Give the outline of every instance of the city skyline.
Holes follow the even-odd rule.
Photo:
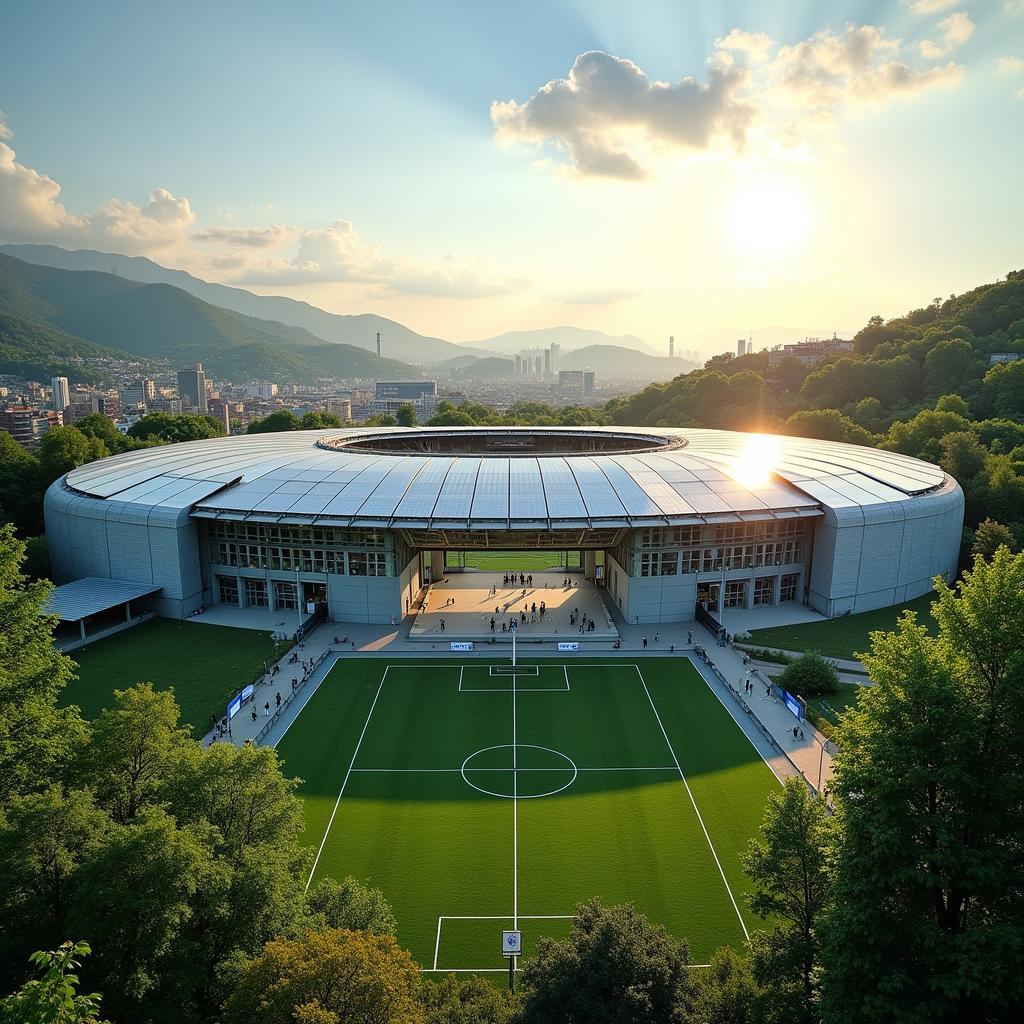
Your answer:
[[[776,325],[826,332],[856,330],[873,313],[889,316],[1003,275],[1015,266],[1024,214],[1019,203],[992,203],[992,196],[1015,194],[1015,170],[1024,154],[1024,3],[918,0],[891,3],[781,6],[686,4],[521,6],[513,18],[456,4],[392,6],[383,13],[330,4],[308,5],[293,19],[267,4],[176,5],[176,17],[122,3],[9,5],[0,13],[0,33],[11,42],[0,76],[0,239],[142,255],[210,280],[302,299],[334,312],[377,312],[423,333],[460,341],[563,323],[642,337],[660,350],[674,333],[678,349],[717,350],[704,339]]]

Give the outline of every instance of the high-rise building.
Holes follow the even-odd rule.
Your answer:
[[[596,376],[594,371],[585,370],[583,373],[583,393],[585,397],[593,396],[595,389]]]
[[[552,354],[550,349],[544,349],[544,373],[545,377],[550,377],[552,370]]]
[[[67,406],[70,405],[70,391],[68,378],[60,376],[51,378],[52,403],[52,407],[55,412],[62,413]]]
[[[737,352],[737,356],[743,356],[746,352],[746,339],[738,339],[736,345]]]
[[[246,385],[246,392],[247,396],[268,400],[276,397],[279,393],[279,387],[276,383],[266,382],[257,382],[257,383]]]
[[[62,415],[56,411],[26,406],[12,406],[0,412],[0,430],[10,433],[19,444],[26,448],[31,449],[38,447],[41,439],[48,429],[62,424]]]
[[[523,372],[523,358],[521,354],[515,354],[515,376],[522,376]]]
[[[191,412],[207,413],[207,400],[206,377],[201,363],[196,362],[191,369],[179,370],[177,376],[179,394],[183,407],[186,402],[192,407]]]
[[[125,407],[148,406],[155,396],[155,382],[149,378],[141,378],[125,384],[120,390],[121,403]]]
[[[669,358],[674,358],[674,336],[670,336],[669,341]]]

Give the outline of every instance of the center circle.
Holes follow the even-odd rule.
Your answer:
[[[463,780],[472,788],[484,794],[506,799],[533,799],[556,795],[571,786],[578,776],[577,766],[568,756],[554,749],[530,744],[505,744],[480,749],[466,757],[460,769]],[[521,779],[530,777],[533,784],[523,787],[527,792],[519,792]],[[540,785],[539,791],[533,791],[534,785]],[[511,757],[502,753],[511,751]],[[527,767],[520,763],[527,760]],[[549,782],[554,784],[544,787]]]

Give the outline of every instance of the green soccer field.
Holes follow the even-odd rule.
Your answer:
[[[301,777],[306,809],[305,841],[318,851],[312,877],[353,875],[383,890],[399,919],[399,940],[427,970],[504,971],[500,931],[520,927],[527,955],[541,935],[563,936],[578,902],[597,896],[607,903],[630,902],[690,945],[692,962],[704,964],[719,945],[739,945],[755,922],[743,898],[751,890],[739,858],[760,824],[765,799],[778,780],[686,659],[522,664],[513,680],[506,665],[392,662],[356,658],[338,663],[277,746],[288,772]]]

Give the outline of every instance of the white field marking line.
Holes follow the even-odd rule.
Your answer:
[[[461,691],[467,693],[508,693],[511,691],[507,688],[476,688],[470,687]],[[523,692],[532,693],[555,692],[561,693],[566,692],[566,687],[529,687]]]
[[[311,687],[304,687],[302,692],[309,691],[303,701],[294,707],[293,713],[281,734],[272,745],[275,750],[290,728],[299,717],[320,687],[326,680],[340,659],[341,655],[335,652],[331,665],[325,672],[321,680]]]
[[[432,970],[437,970],[438,959],[442,925],[443,918],[439,916],[438,920],[434,953]]]
[[[737,719],[711,683],[700,670],[695,657],[689,656],[690,661],[699,676],[713,695],[718,699],[729,716],[737,725],[741,732],[771,771],[781,786],[784,782],[772,765],[764,756],[750,737],[746,733],[741,724],[741,720]]]
[[[390,666],[386,666],[381,680],[368,713],[351,759],[350,764],[342,783],[318,851],[307,880],[305,891],[307,891],[313,879],[318,862],[326,842],[349,778],[374,709],[387,677]]]
[[[737,916],[746,940],[749,940],[749,933],[741,914],[737,903],[724,873],[722,866],[687,780],[673,748],[651,695],[639,667],[637,667],[638,675],[661,730],[662,734],[669,749],[702,829],[729,897]]]
[[[518,930],[518,816],[517,809],[518,805],[517,790],[517,734],[516,711],[516,675],[513,671],[512,680],[512,738],[513,760],[513,849],[514,887],[513,929]]]
[[[463,677],[464,670],[464,666],[460,665],[459,668],[459,691],[462,691]]]
[[[435,769],[419,768],[352,768],[353,773],[383,774],[396,773],[457,773],[461,774],[464,769],[458,768]],[[577,772],[614,772],[677,771],[675,764],[665,766],[606,766],[583,768],[577,768]],[[563,772],[573,770],[567,767],[533,768],[471,768],[467,771],[506,772]]]
[[[570,691],[570,684],[568,674],[568,665],[563,665],[563,670],[565,677],[566,691]]]

